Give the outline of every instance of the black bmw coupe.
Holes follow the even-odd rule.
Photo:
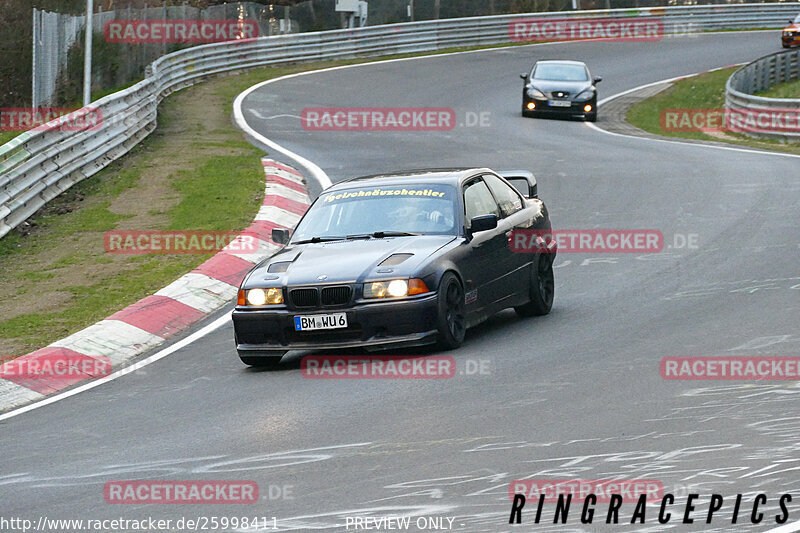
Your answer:
[[[456,348],[463,342],[466,329],[511,306],[522,316],[549,314],[554,299],[553,249],[534,254],[514,253],[509,246],[509,236],[514,229],[550,230],[551,225],[545,204],[538,198],[535,179],[530,172],[497,173],[487,168],[410,171],[357,178],[339,183],[321,193],[292,232],[286,228],[273,230],[273,240],[286,246],[259,264],[243,280],[233,318],[237,351],[245,365],[275,366],[286,351],[296,349],[337,349],[361,347],[371,350],[437,343],[444,349]]]

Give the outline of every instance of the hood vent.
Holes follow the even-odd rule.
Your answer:
[[[400,264],[415,254],[393,254],[386,259],[382,262],[377,265],[380,267],[391,266],[395,266]]]
[[[269,265],[267,272],[270,273],[281,273],[286,272],[288,268],[291,264],[291,262],[277,262]]]

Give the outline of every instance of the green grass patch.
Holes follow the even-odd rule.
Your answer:
[[[725,107],[725,85],[729,77],[739,67],[732,67],[687,78],[676,82],[669,88],[660,93],[632,105],[626,113],[626,120],[633,125],[651,133],[668,137],[720,142],[745,146],[757,149],[770,150],[796,154],[800,154],[800,145],[770,140],[757,140],[737,133],[727,132],[712,134],[701,132],[685,132],[665,131],[661,125],[662,111],[671,110],[720,109]]]
[[[757,93],[760,96],[770,98],[800,99],[800,80],[795,80],[795,81],[779,84],[772,87],[768,90]]]
[[[257,172],[260,168],[259,156],[263,153],[250,145],[245,155],[221,157],[205,160],[202,165],[190,171],[179,171],[173,185],[182,197],[180,203],[168,212],[171,222],[169,229],[227,230],[246,227],[252,221],[254,213],[249,209],[242,209],[242,206],[254,207],[263,197],[264,172]],[[206,206],[214,206],[207,210]]]
[[[0,146],[10,141],[21,133],[23,133],[19,131],[4,131],[0,133]]]

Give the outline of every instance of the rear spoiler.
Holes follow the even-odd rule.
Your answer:
[[[519,191],[525,198],[538,198],[538,191],[537,182],[532,172],[521,170],[514,170],[510,171],[502,171],[497,173],[505,179]]]

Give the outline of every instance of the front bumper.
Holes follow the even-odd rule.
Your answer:
[[[792,36],[782,36],[782,44],[786,47],[796,45],[800,45],[800,35],[794,35]]]
[[[436,341],[437,331],[437,294],[428,295],[404,300],[356,304],[345,308],[318,309],[311,311],[287,309],[251,309],[239,306],[232,313],[237,349],[240,353],[253,352],[253,354],[306,349],[334,349],[351,348],[384,349],[429,344]],[[346,312],[348,327],[340,329],[308,331],[295,331],[294,317],[298,315],[330,314]]]
[[[594,100],[579,101],[571,101],[570,107],[561,107],[549,106],[549,99],[534,99],[527,97],[523,97],[523,107],[528,114],[545,116],[549,115],[556,116],[584,116],[596,113],[596,104]],[[535,103],[535,109],[531,110],[527,109],[529,101]],[[588,112],[584,111],[584,106],[588,104],[592,105],[592,110]]]

